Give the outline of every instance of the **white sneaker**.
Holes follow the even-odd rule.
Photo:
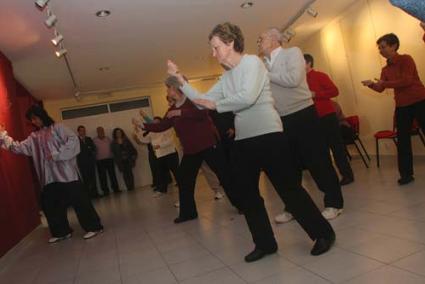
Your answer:
[[[153,197],[155,198],[159,198],[163,196],[165,194],[163,193],[158,191],[154,193]]]
[[[66,236],[62,237],[53,237],[48,240],[48,243],[52,244],[55,243],[68,239],[69,239],[73,236],[72,235],[71,233],[67,234]]]
[[[343,211],[343,209],[339,209],[330,207],[326,207],[322,212],[323,217],[327,219],[327,220],[331,220],[337,218]]]
[[[215,200],[223,199],[222,198],[224,197],[222,193],[220,191],[216,191],[215,194],[215,198],[214,196]]]
[[[290,221],[294,219],[293,215],[290,213],[286,211],[283,212],[283,213],[276,216],[275,217],[275,222],[279,224],[284,223],[290,222]]]
[[[175,208],[180,208],[180,202],[175,202],[174,205]]]
[[[94,237],[101,233],[103,233],[103,229],[102,229],[98,231],[91,231],[86,233],[83,237],[83,239],[85,239],[86,240]]]

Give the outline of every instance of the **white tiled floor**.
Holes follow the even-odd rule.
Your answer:
[[[221,284],[258,283],[425,283],[425,157],[415,158],[416,182],[401,188],[396,184],[397,170],[394,157],[384,157],[380,170],[373,163],[370,169],[366,169],[358,158],[352,161],[356,177],[356,183],[343,188],[346,205],[344,213],[331,223],[337,232],[336,246],[327,254],[317,257],[309,256],[311,242],[295,222],[283,225],[273,225],[280,248],[279,253],[268,257],[258,262],[249,264],[243,262],[243,256],[253,248],[245,221],[225,200],[215,201],[203,178],[199,179],[196,194],[200,219],[175,226],[172,221],[177,214],[173,204],[177,197],[176,189],[172,189],[168,195],[158,199],[153,199],[151,190],[146,188],[105,198],[94,202],[105,224],[105,232],[100,236],[87,241],[80,239],[83,233],[75,220],[74,212],[70,214],[75,231],[72,239],[53,245],[47,245],[48,230],[41,226],[12,251],[0,260],[0,284],[11,284],[38,283],[42,284],[99,283],[149,283],[217,283]],[[261,186],[271,218],[281,211],[282,204],[267,180],[262,178]],[[322,209],[322,196],[307,173],[303,181],[316,201]]]

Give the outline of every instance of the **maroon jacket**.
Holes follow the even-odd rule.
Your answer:
[[[208,113],[208,110],[199,110],[188,98],[180,107],[173,106],[169,108],[167,112],[173,110],[181,110],[181,116],[169,118],[165,115],[162,121],[159,123],[144,124],[144,129],[153,132],[161,132],[173,127],[174,128],[183,148],[183,153],[189,155],[198,153],[217,144],[217,139],[216,130]]]

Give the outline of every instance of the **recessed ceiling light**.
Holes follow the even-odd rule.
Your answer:
[[[110,15],[112,13],[108,10],[101,10],[97,12],[96,11],[96,16],[101,17],[106,17]]]
[[[246,1],[239,6],[244,9],[249,8],[251,8],[253,6],[253,2],[249,1]]]

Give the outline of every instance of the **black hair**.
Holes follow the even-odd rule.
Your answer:
[[[124,140],[128,140],[128,139],[123,129],[119,128],[114,128],[116,129],[113,129],[112,135],[114,142],[117,138],[117,132],[120,131],[122,132],[122,136]]]
[[[85,129],[85,126],[81,125],[79,125],[77,129],[78,132],[81,128],[83,128]]]
[[[308,62],[313,69],[314,66],[314,59],[312,55],[310,54],[304,54],[304,58],[307,64]]]
[[[40,118],[43,123],[43,126],[48,127],[55,123],[54,121],[48,114],[44,109],[44,108],[39,105],[36,104],[32,106],[27,110],[25,115],[28,120],[31,121],[31,119],[35,116],[39,118]]]
[[[393,33],[389,33],[382,36],[377,40],[376,44],[378,44],[378,45],[382,42],[384,42],[389,45],[392,46],[396,45],[396,51],[398,50],[400,46],[400,42],[398,37]]]

